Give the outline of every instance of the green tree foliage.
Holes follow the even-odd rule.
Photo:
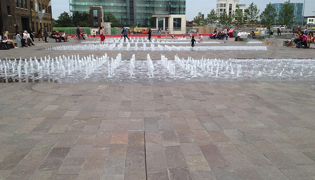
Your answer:
[[[281,25],[292,26],[295,22],[294,7],[292,3],[290,3],[290,0],[288,0],[288,1],[284,3],[285,4],[281,7],[278,17],[277,22]]]
[[[206,21],[203,17],[202,19],[202,14],[200,11],[196,17],[195,17],[193,21],[194,21],[194,25],[197,26],[202,26],[206,25]]]
[[[74,25],[75,26],[86,27],[90,27],[90,15],[88,13],[84,12],[82,13],[78,12],[74,12],[73,16],[72,17],[72,21]]]
[[[207,13],[206,23],[210,25],[211,27],[218,19],[218,18],[214,9],[212,9],[208,15]]]
[[[109,22],[113,23],[110,25],[113,27],[121,27],[123,26],[121,22],[117,19],[116,18],[111,12],[106,12],[104,15],[104,20],[105,22]]]
[[[271,4],[270,2],[267,7],[265,9],[261,14],[260,16],[261,22],[262,24],[268,28],[273,24],[275,19],[277,15],[275,12],[275,9]]]
[[[235,23],[236,23],[238,27],[243,27],[247,20],[247,16],[246,12],[244,16],[244,14],[239,8],[239,6],[235,11]]]
[[[61,27],[74,27],[74,25],[71,18],[67,12],[63,12],[63,14],[62,12],[58,18],[58,20],[56,20],[56,26]]]
[[[220,14],[218,26],[221,27],[226,28],[230,28],[232,27],[233,17],[234,19],[234,14],[230,15],[232,16],[227,15],[226,11],[225,10],[221,16]]]
[[[260,11],[254,3],[251,3],[247,10],[245,12],[246,16],[247,14],[248,23],[251,24],[257,24],[259,16],[259,13]]]

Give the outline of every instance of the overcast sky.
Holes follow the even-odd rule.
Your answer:
[[[186,10],[187,20],[193,20],[193,18],[199,13],[197,12],[202,12],[204,15],[209,14],[211,10],[215,8],[217,0],[186,0]],[[53,19],[58,19],[59,15],[64,11],[69,12],[69,0],[51,0],[52,2]],[[257,5],[261,13],[265,8],[267,3],[271,2],[272,3],[282,3],[288,0],[272,0],[267,1],[257,0],[240,0],[241,5],[242,4],[246,4],[247,6],[253,2]],[[315,1],[313,0],[305,0],[305,10],[305,16],[315,16],[315,8],[314,10],[315,5]],[[304,0],[291,0],[292,3],[303,3],[304,1]]]

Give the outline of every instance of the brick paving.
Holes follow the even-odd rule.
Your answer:
[[[315,99],[314,82],[163,82],[154,84],[136,83],[90,83],[68,84],[39,83],[33,84],[22,83],[0,84],[0,180],[41,180],[45,179],[58,180],[182,180],[247,180],[306,180],[315,179]],[[278,46],[274,46],[266,52],[182,52],[181,56],[229,58],[239,57],[262,58],[272,55],[282,58],[303,56],[311,58],[314,50],[294,49]],[[11,58],[49,55],[56,56],[61,52],[36,50],[43,47],[55,45],[55,43],[39,44],[35,47],[5,51],[0,51],[0,58],[7,57]],[[161,52],[135,52],[140,57],[148,53],[158,58]],[[131,57],[132,52],[122,52],[123,57]],[[164,52],[168,56],[173,56],[175,52]],[[79,52],[86,56],[92,52]],[[114,56],[118,52],[105,52]],[[64,52],[69,55],[77,52]],[[230,41],[228,43],[243,43]]]

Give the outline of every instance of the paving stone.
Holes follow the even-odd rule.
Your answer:
[[[125,158],[108,157],[105,162],[104,173],[105,174],[124,174],[125,170]]]
[[[126,158],[125,169],[125,179],[128,180],[133,180],[135,179],[144,180],[146,179],[146,175],[145,150],[143,146],[128,146]]]
[[[166,170],[165,172],[148,173],[147,175],[147,179],[150,180],[169,180],[168,174]]]
[[[210,171],[210,168],[204,156],[202,154],[200,155],[189,155],[185,156],[186,160],[188,166],[190,171]]]
[[[194,172],[190,172],[191,176],[193,180],[216,180],[216,179],[212,171],[192,171]]]
[[[184,156],[179,146],[165,146],[164,148],[164,152],[167,164],[167,167],[172,168],[187,168],[187,164]]]
[[[172,180],[176,180],[178,179],[185,180],[192,180],[191,176],[190,175],[189,170],[184,168],[170,168],[169,171],[169,176],[170,178],[168,179]]]
[[[165,156],[163,150],[163,146],[160,144],[147,144],[146,149],[146,158],[147,168],[147,172],[151,173],[158,172],[166,172],[167,168],[167,166]]]
[[[230,168],[219,167],[216,167],[212,168],[212,170],[216,178],[217,179],[234,180],[238,180],[240,179],[237,174],[236,171]]]
[[[200,146],[200,148],[204,156],[208,163],[211,168],[214,167],[226,167],[228,166],[228,162],[225,159],[220,151],[217,147],[218,146],[212,145],[206,145],[204,146]]]
[[[166,131],[161,131],[161,135],[162,143],[164,146],[174,146],[179,145],[179,144],[176,133],[174,132],[176,131],[170,130],[164,130]]]
[[[112,137],[110,145],[111,144],[127,144],[128,142],[128,134],[113,134]]]

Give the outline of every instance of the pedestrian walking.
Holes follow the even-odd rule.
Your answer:
[[[151,40],[151,32],[152,34],[151,29],[149,29],[148,34],[148,38],[150,42]]]
[[[47,26],[44,27],[44,34],[46,44],[48,41],[47,40],[48,34],[47,30]]]

